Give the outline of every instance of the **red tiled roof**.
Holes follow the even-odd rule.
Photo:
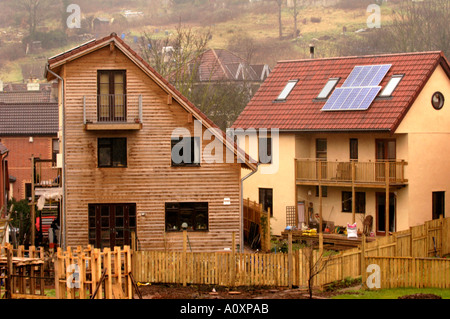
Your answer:
[[[192,114],[197,116],[205,123],[216,131],[219,131],[222,136],[224,145],[225,143],[232,144],[236,155],[244,157],[247,165],[250,169],[255,170],[256,168],[255,162],[250,158],[248,154],[244,152],[238,147],[236,143],[230,141],[230,138],[198,108],[193,104],[170,83],[153,68],[115,33],[111,33],[110,35],[98,40],[93,40],[55,56],[48,59],[48,66],[50,70],[57,62],[64,62],[64,60],[74,58],[79,54],[83,54],[90,51],[89,49],[99,46],[106,45],[114,40],[121,45],[129,53],[142,64],[147,71],[154,76],[167,88],[174,94],[174,98],[178,100],[182,105],[184,103]],[[48,80],[53,79],[54,76],[46,71],[45,76]]]
[[[282,130],[313,131],[388,131],[393,132],[398,126],[408,110],[435,69],[440,64],[450,77],[449,64],[442,52],[424,52],[371,56],[314,59],[287,61],[280,61],[234,123],[232,128],[278,128]],[[320,111],[326,102],[315,99],[330,78],[341,77],[337,87],[341,86],[356,65],[393,64],[380,86],[384,87],[393,74],[404,74],[403,78],[394,92],[392,98],[377,98],[366,111]],[[297,84],[284,102],[274,102],[289,80],[299,79]]]

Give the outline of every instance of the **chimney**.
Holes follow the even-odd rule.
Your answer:
[[[39,91],[40,89],[40,84],[38,83],[31,82],[27,83],[27,90],[30,91]]]
[[[310,44],[310,58],[313,59],[314,59],[315,49],[314,45],[312,44]]]

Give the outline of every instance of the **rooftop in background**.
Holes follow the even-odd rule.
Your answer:
[[[28,83],[3,83],[0,87],[0,104],[11,104],[34,103],[57,103],[56,96],[54,89],[57,88],[56,83],[35,83],[32,82]]]
[[[353,57],[346,57],[284,61],[279,62],[245,108],[233,125],[234,128],[277,128],[288,131],[381,131],[392,132],[396,129],[435,69],[440,65],[450,78],[450,69],[449,64],[442,52],[409,53]],[[385,77],[381,81],[380,86],[384,89],[392,77],[399,75],[403,76],[390,97],[376,98],[366,110],[326,111],[322,110],[328,98],[317,98],[330,79],[339,78],[336,88],[341,87],[344,82],[350,75],[355,66],[375,65],[388,64],[392,65]],[[281,101],[276,99],[286,86],[288,82],[293,80],[299,80],[295,86],[286,98]]]
[[[189,62],[189,70],[192,71],[195,67],[198,71],[197,80],[201,82],[216,81],[221,81],[225,80],[232,81],[241,81],[245,80],[255,82],[263,82],[267,77],[270,72],[269,66],[265,64],[250,64],[245,60],[230,51],[222,49],[208,49],[197,58]]]

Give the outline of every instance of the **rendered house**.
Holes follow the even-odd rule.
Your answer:
[[[269,137],[272,154],[269,164],[261,164],[259,171],[244,182],[244,197],[259,201],[274,211],[271,223],[273,234],[279,234],[288,226],[300,227],[312,215],[318,214],[323,222],[333,221],[335,225],[345,226],[355,221],[361,231],[363,218],[368,215],[374,216],[373,231],[380,235],[386,234],[386,230],[399,231],[443,215],[448,215],[450,178],[448,156],[450,149],[450,71],[449,64],[442,52],[426,52],[370,56],[280,61],[234,124],[232,128],[279,129],[278,136]],[[239,143],[254,159],[265,155],[256,149],[249,149],[249,134],[240,137]],[[261,174],[261,167],[275,167],[273,174]],[[390,214],[386,219],[386,206]],[[266,140],[259,138],[259,145]]]
[[[239,244],[242,226],[241,203],[241,169],[245,167],[253,171],[257,168],[249,160],[213,123],[131,49],[126,43],[113,33],[109,36],[89,42],[49,59],[46,74],[48,81],[57,78],[59,82],[59,94],[61,150],[63,155],[63,212],[61,218],[65,246],[92,244],[96,247],[131,245],[131,235],[136,232],[138,249],[183,249],[182,228],[187,227],[191,251],[213,251],[231,247],[233,231]],[[221,159],[231,155],[232,161],[211,161],[209,149],[211,140],[215,140],[215,155],[223,154]],[[180,131],[189,133],[189,137],[181,139]],[[181,162],[174,155],[184,155]],[[179,149],[180,143],[186,148]]]

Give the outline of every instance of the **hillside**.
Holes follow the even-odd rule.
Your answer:
[[[30,77],[41,78],[46,59],[51,56],[95,37],[99,37],[114,32],[124,35],[124,40],[139,52],[137,39],[145,33],[154,38],[162,38],[173,33],[178,24],[199,32],[209,29],[211,33],[209,47],[229,49],[242,56],[251,56],[252,63],[266,63],[273,67],[278,60],[305,58],[309,57],[309,45],[314,44],[316,48],[316,57],[376,53],[391,48],[379,48],[380,37],[372,39],[369,34],[387,32],[392,21],[394,10],[398,10],[401,0],[385,2],[381,5],[381,18],[382,28],[377,30],[367,28],[367,19],[371,13],[367,11],[367,4],[372,1],[360,0],[298,0],[298,13],[297,20],[298,36],[294,37],[294,27],[293,8],[287,6],[294,1],[289,0],[281,6],[282,37],[279,36],[278,7],[275,1],[271,0],[250,2],[241,0],[218,1],[210,0],[154,0],[124,1],[106,0],[91,2],[83,0],[80,4],[82,19],[81,29],[66,30],[65,35],[61,30],[61,18],[68,15],[60,10],[46,16],[37,25],[36,29],[40,36],[42,48],[38,46],[25,55],[26,45],[22,43],[26,40],[27,30],[26,16],[24,11],[21,17],[10,18],[10,24],[0,24],[0,79],[6,82],[20,82]],[[100,31],[92,29],[93,21],[96,17],[110,19],[110,23]],[[126,19],[123,14],[127,10],[134,12],[141,12],[143,16],[135,19]],[[7,14],[7,2],[0,4],[3,16]]]

